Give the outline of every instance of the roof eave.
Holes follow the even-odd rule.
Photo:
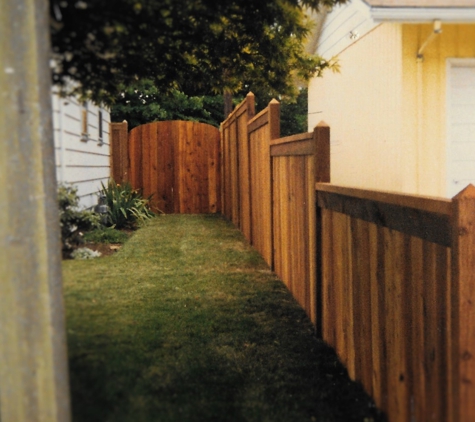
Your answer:
[[[475,8],[426,8],[404,7],[399,8],[379,7],[370,7],[370,13],[375,23],[388,22],[427,23],[435,20],[439,20],[446,23],[475,23]]]

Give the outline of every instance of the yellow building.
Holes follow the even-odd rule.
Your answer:
[[[453,196],[468,184],[475,183],[475,0],[353,0],[346,5],[336,7],[319,18],[315,41],[316,53],[328,59],[336,56],[340,65],[340,73],[325,72],[322,78],[314,78],[309,85],[309,129],[323,119],[331,127],[332,183],[371,189],[379,189],[435,196]]]

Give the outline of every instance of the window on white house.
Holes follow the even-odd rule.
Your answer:
[[[83,102],[82,104],[81,115],[81,141],[86,142],[87,142],[89,138],[88,129],[88,106],[87,102]]]
[[[99,110],[98,113],[98,146],[102,146],[104,142],[103,141],[103,116],[102,111]]]

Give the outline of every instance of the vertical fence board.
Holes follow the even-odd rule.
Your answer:
[[[412,407],[413,419],[422,421],[427,411],[425,375],[424,372],[424,360],[417,357],[424,356],[424,287],[426,274],[423,267],[423,252],[424,244],[423,240],[412,237],[410,246],[412,259],[411,262],[411,279],[412,291],[411,312],[412,328],[410,332],[412,348],[412,384],[413,392]]]
[[[384,373],[385,351],[383,339],[384,337],[384,297],[383,290],[384,268],[381,264],[381,258],[383,246],[381,239],[381,230],[377,225],[369,223],[369,245],[370,249],[369,256],[369,271],[370,293],[369,297],[370,301],[371,323],[371,333],[372,377],[371,386],[367,386],[368,391],[372,391],[373,396],[377,405],[381,406],[385,397],[385,382]]]
[[[369,273],[370,275],[370,241],[369,224],[360,220],[351,220],[352,232],[356,234],[351,238],[354,259],[353,260],[353,269],[355,276],[355,280],[359,280],[353,291],[354,325],[353,329],[355,354],[355,379],[361,381],[363,385],[367,386],[367,392],[372,395],[372,349],[367,347],[372,342],[371,317],[371,287]]]
[[[386,268],[385,279],[385,296],[392,299],[385,301],[385,305],[387,323],[386,338],[388,362],[388,383],[387,387],[388,395],[388,413],[394,415],[395,420],[408,420],[407,406],[408,406],[406,357],[406,352],[404,330],[407,328],[403,326],[405,322],[404,315],[404,301],[408,298],[404,297],[404,277],[406,272],[405,267],[405,246],[403,234],[390,230],[385,230],[385,264]]]
[[[238,165],[239,163],[238,174],[239,181],[238,183],[240,204],[239,208],[240,214],[240,228],[246,238],[250,241],[251,239],[251,211],[250,188],[250,166],[249,159],[250,155],[249,148],[249,139],[247,129],[247,122],[254,114],[253,108],[250,110],[251,104],[248,104],[248,108],[239,116],[237,118],[237,132],[238,154]],[[247,101],[251,103],[251,97],[247,97]]]
[[[335,296],[336,298],[336,291],[333,281],[335,276],[334,273],[335,268],[333,265],[333,231],[327,229],[333,226],[333,212],[326,209],[321,209],[321,221],[318,222],[317,229],[321,231],[321,249],[319,252],[321,255],[321,277],[320,284],[321,288],[320,293],[322,297],[320,302],[322,306],[322,319],[321,323],[322,329],[322,338],[329,344],[334,347],[336,346],[336,323],[337,317],[335,313],[336,309]],[[326,230],[322,229],[326,226]]]
[[[238,138],[237,140],[238,132],[238,128],[237,124],[236,119],[233,119],[230,128],[229,132],[230,152],[230,167],[231,189],[231,219],[233,223],[238,227],[240,223],[240,207],[239,184],[239,171]]]
[[[317,319],[319,311],[318,308],[319,305],[317,295],[317,235],[316,220],[317,216],[316,205],[316,198],[314,184],[316,175],[315,163],[312,156],[305,159],[307,163],[306,170],[306,215],[308,219],[307,241],[308,243],[308,270],[307,275],[310,292],[309,293],[309,313],[311,321],[316,325],[321,323]],[[315,154],[319,153],[317,148]]]

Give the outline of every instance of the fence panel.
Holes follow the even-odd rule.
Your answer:
[[[326,172],[317,175],[317,168],[323,168],[318,165],[319,161],[329,162],[329,156],[325,156],[327,148],[317,149],[317,145],[329,144],[328,127],[321,124],[315,128],[314,133],[306,133],[273,140],[270,143],[270,153],[272,161],[273,231],[274,259],[274,269],[278,276],[282,279],[298,302],[303,307],[314,324],[316,323],[317,315],[316,280],[315,191],[314,187],[315,181],[328,181],[329,176]]]
[[[317,183],[318,228],[321,245],[322,332],[324,340],[334,347],[353,378],[359,380],[392,421],[467,421],[475,419],[474,406],[475,396],[472,382],[474,374],[472,358],[475,352],[473,302],[475,280],[474,267],[475,188],[471,188],[453,201],[359,190]],[[471,212],[462,212],[459,203],[471,205]],[[466,250],[472,250],[466,262],[459,254],[466,255]],[[457,222],[455,215],[465,215],[463,223]],[[457,268],[451,264],[463,261]]]
[[[219,212],[221,203],[220,196],[221,192],[219,131],[215,127],[201,123],[185,121],[165,121],[142,125],[133,129],[129,134],[129,179],[132,186],[143,191],[144,197],[153,194],[152,201],[152,207],[167,213],[214,213]]]
[[[279,138],[279,133],[280,129],[279,122],[279,104],[276,100],[272,100],[266,108],[249,121],[248,128],[250,147],[250,167],[251,181],[250,185],[251,201],[251,235],[252,243],[264,258],[270,267],[273,267],[273,241],[272,192],[272,171],[270,155],[270,140]]]
[[[248,121],[255,115],[255,101],[253,93],[249,93],[246,97],[244,101],[239,104],[226,120],[222,123],[221,128],[222,161],[223,163],[222,174],[223,180],[222,184],[223,188],[223,214],[232,221],[235,225],[239,227],[247,239],[251,242],[251,217],[250,184],[249,145],[249,139],[247,127]]]

